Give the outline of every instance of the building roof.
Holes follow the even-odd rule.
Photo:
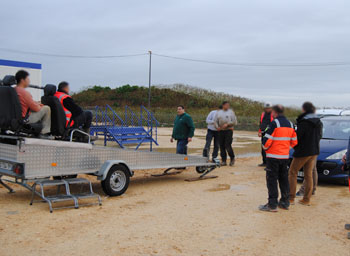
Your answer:
[[[17,67],[26,68],[37,69],[41,69],[42,67],[42,65],[38,63],[23,62],[19,61],[8,60],[0,59],[0,66],[6,66]]]

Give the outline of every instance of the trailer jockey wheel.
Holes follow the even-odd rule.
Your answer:
[[[53,179],[56,180],[68,179],[72,179],[77,178],[78,175],[66,175],[62,176],[53,176]]]
[[[204,173],[208,168],[207,166],[197,166],[196,168],[196,172],[200,174]]]
[[[105,180],[101,181],[101,183],[103,190],[107,195],[112,196],[118,196],[123,194],[127,189],[129,184],[130,178],[130,173],[128,169],[125,166],[121,165],[116,165],[112,166],[107,175]]]

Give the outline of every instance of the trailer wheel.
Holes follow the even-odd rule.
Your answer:
[[[107,195],[112,196],[118,196],[123,194],[127,189],[129,184],[130,178],[130,173],[128,169],[125,166],[121,165],[116,165],[112,166],[107,175],[105,180],[101,181],[101,183],[103,190]]]
[[[196,168],[196,172],[200,174],[204,173],[207,169],[209,167],[203,166],[197,166]]]

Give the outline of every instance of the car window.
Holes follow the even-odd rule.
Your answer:
[[[350,120],[322,120],[323,124],[323,138],[334,139],[341,139],[348,140],[350,136]]]

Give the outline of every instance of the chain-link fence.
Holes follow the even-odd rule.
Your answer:
[[[234,129],[241,130],[246,130],[251,131],[258,130],[259,128],[259,118],[261,117],[243,117],[237,116],[238,121],[238,125]],[[159,112],[155,114],[156,119],[160,122],[160,126],[167,127],[172,127],[175,119],[176,115],[171,115],[167,113],[159,113]],[[207,126],[206,120],[207,116],[207,114],[191,114],[194,123],[196,128],[206,128]]]
[[[255,131],[259,130],[260,116],[237,116],[238,122],[238,123],[235,127],[236,130]],[[159,122],[161,127],[172,127],[176,116],[176,114],[163,113],[159,112],[155,113],[155,117]],[[200,114],[194,113],[196,114],[190,114],[192,118],[196,128],[206,128],[207,126],[206,122],[207,114]],[[286,117],[294,123],[296,118],[297,117]]]
[[[241,116],[237,116],[238,121],[238,125],[234,127],[236,130],[257,131],[259,127],[260,116]],[[159,123],[161,127],[172,127],[176,116],[176,112],[172,113],[164,112],[158,110],[153,114]],[[207,114],[197,113],[189,113],[192,118],[196,128],[206,128],[207,126],[206,122]],[[126,116],[125,115],[125,110],[121,108],[114,108],[115,113],[122,117]],[[132,108],[133,111],[138,114],[140,113],[140,109]],[[288,117],[294,124],[296,117]]]

